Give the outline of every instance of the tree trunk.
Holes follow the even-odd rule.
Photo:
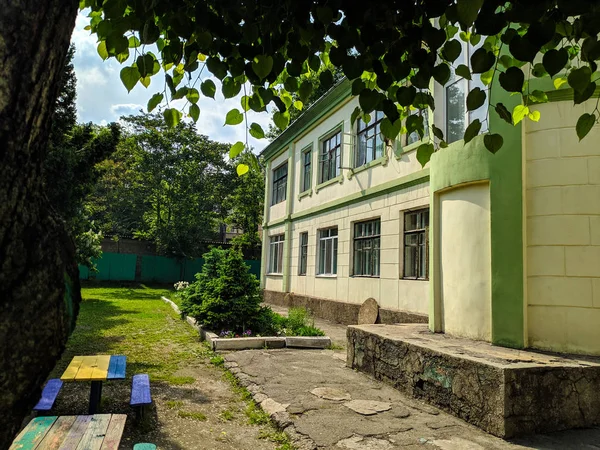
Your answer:
[[[62,352],[77,315],[80,299],[80,288],[73,241],[67,234],[64,224],[50,208],[42,187],[41,165],[45,156],[52,114],[58,91],[60,78],[78,8],[77,0],[13,0],[1,3],[0,12],[0,346],[0,448],[7,448],[25,417],[39,398],[40,389]]]

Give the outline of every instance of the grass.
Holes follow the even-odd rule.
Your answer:
[[[235,417],[235,412],[230,409],[227,409],[222,412],[221,412],[220,416],[221,420],[225,421],[229,421],[234,419],[233,418]]]
[[[175,400],[168,400],[170,401],[166,401],[165,404],[169,409],[177,409],[181,408],[184,404],[184,402],[183,401]]]
[[[181,410],[177,413],[179,417],[183,418],[187,418],[199,421],[205,421],[207,420],[207,416],[200,412],[191,412]]]

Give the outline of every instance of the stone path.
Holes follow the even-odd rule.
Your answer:
[[[226,365],[252,393],[254,397],[286,431],[299,449],[346,449],[383,450],[399,448],[408,449],[473,450],[518,449],[578,449],[600,450],[600,429],[580,430],[536,436],[511,442],[501,440],[433,407],[405,396],[391,387],[345,367],[345,350],[252,350],[232,352],[225,355]],[[325,330],[337,346],[345,345],[345,327],[316,319],[316,325]]]

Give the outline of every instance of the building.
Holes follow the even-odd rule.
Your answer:
[[[378,133],[378,114],[368,123],[350,121],[359,100],[351,95],[351,82],[341,82],[313,105],[262,152],[267,165],[261,282],[267,302],[307,305],[320,315],[346,323],[355,323],[358,306],[371,296],[380,304],[382,322],[428,321],[430,330],[516,348],[531,348],[600,355],[600,133],[597,126],[579,143],[574,127],[580,114],[594,110],[596,98],[574,108],[571,90],[540,85],[551,101],[535,107],[542,114],[539,123],[527,119],[513,128],[492,112],[489,116],[490,129],[504,137],[504,147],[495,155],[485,149],[481,135],[464,145],[462,132],[478,111],[468,113],[464,105],[470,82],[462,79],[433,89],[438,109],[428,118],[443,130],[451,145],[436,152],[424,168],[415,157],[421,138],[413,134],[394,142],[385,142]],[[511,110],[519,100],[496,88],[493,102],[502,102]]]

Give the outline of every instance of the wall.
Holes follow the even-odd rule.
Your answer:
[[[446,333],[474,339],[491,341],[491,261],[490,200],[488,183],[476,183],[442,191],[438,196],[439,211],[436,225],[439,229],[439,250],[440,271],[441,301],[443,322],[442,327]]]
[[[600,354],[600,127],[595,126],[585,139],[579,143],[575,130],[576,121],[583,112],[592,113],[598,100],[594,99],[582,105],[573,106],[572,100],[547,103],[538,107],[542,117],[539,123],[528,122],[525,130],[526,166],[527,312],[529,346],[557,351]]]

